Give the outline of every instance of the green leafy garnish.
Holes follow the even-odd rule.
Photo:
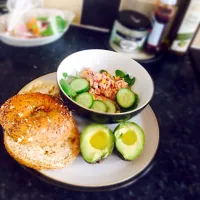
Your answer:
[[[48,24],[47,28],[39,34],[43,35],[41,36],[50,36],[54,34],[53,28],[52,28],[51,24]]]
[[[119,77],[124,78],[125,74],[125,73],[119,70],[116,70],[115,73],[115,75]]]
[[[60,84],[62,88],[67,95],[73,99],[74,99],[74,98],[77,94],[76,93],[71,87],[69,83],[67,81],[68,74],[64,72],[62,75],[63,75],[63,77],[60,81]]]
[[[136,78],[135,77],[131,78],[129,75],[129,74],[124,75],[126,74],[120,70],[116,70],[115,73],[115,75],[121,78],[124,78],[124,81],[127,82],[129,87],[131,87],[135,82]]]
[[[105,70],[101,70],[98,72],[103,73],[104,72],[109,73]]]
[[[67,21],[65,20],[60,16],[56,16],[56,20],[55,18],[56,22],[56,24],[58,31],[59,32],[63,32],[67,24]]]
[[[128,74],[124,76],[124,80],[127,82],[129,87],[131,87],[135,82],[136,78],[135,77],[131,78],[130,77]]]

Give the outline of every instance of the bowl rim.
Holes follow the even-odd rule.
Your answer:
[[[120,116],[124,115],[131,114],[140,110],[145,107],[145,106],[149,104],[149,103],[153,97],[155,89],[154,83],[152,78],[150,74],[148,72],[143,66],[133,59],[130,58],[126,56],[119,53],[108,50],[100,49],[86,49],[88,50],[84,50],[78,51],[69,55],[62,60],[57,69],[57,82],[60,89],[65,96],[67,98],[72,102],[78,106],[90,112],[96,113],[97,114],[101,114],[109,116]],[[63,62],[69,57],[75,54],[83,52],[87,52],[85,51],[95,51],[112,52],[113,54],[117,54],[121,56],[127,58],[125,59],[130,59],[138,64],[139,64],[142,69],[149,77],[152,84],[152,93],[150,97],[145,103],[133,110],[125,112],[119,113],[109,113],[97,111],[90,109],[87,108],[79,104],[72,99],[65,93],[60,84],[58,78],[59,74],[58,72]]]

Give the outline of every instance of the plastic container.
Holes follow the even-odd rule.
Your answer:
[[[125,10],[120,12],[118,17],[117,19],[114,23],[109,42],[112,47],[115,48],[115,47],[120,50],[124,52],[140,52],[142,49],[147,36],[151,27],[151,24],[149,19],[144,15],[135,11],[134,11]]]

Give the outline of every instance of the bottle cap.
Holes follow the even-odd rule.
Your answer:
[[[170,5],[176,5],[177,4],[177,0],[161,0],[162,3]]]

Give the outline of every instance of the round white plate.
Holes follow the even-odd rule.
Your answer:
[[[125,161],[118,157],[114,152],[105,160],[100,164],[90,164],[86,163],[80,155],[71,163],[62,169],[54,170],[46,170],[36,171],[31,169],[27,169],[41,178],[49,182],[62,186],[69,188],[81,190],[102,190],[115,189],[120,187],[125,186],[134,182],[143,175],[147,172],[153,162],[156,153],[158,148],[159,142],[159,129],[158,125],[157,120],[150,106],[147,106],[141,113],[129,120],[135,122],[140,125],[143,129],[145,134],[145,146],[143,151],[141,155],[134,161]],[[38,78],[34,80],[24,87],[20,92],[25,90],[38,81],[42,81],[57,84],[56,79],[56,73],[51,73]],[[93,123],[87,119],[83,117],[77,116],[74,113],[75,120],[77,124],[80,132],[87,124]],[[106,124],[112,131],[119,124]]]

